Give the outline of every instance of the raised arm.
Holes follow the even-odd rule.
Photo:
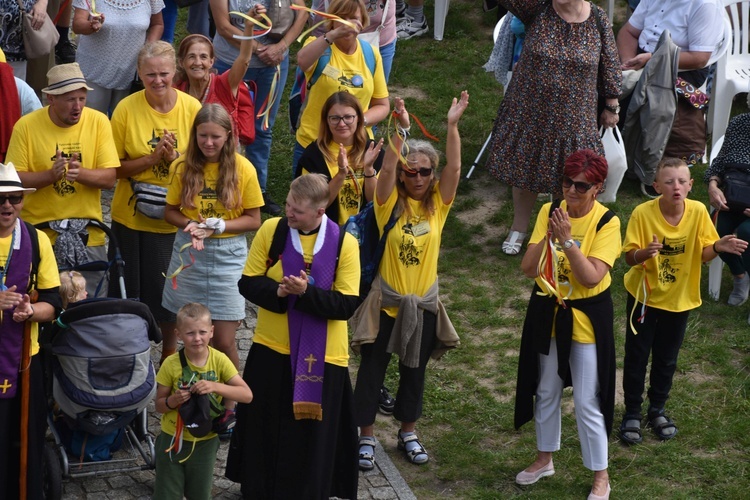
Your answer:
[[[389,198],[395,186],[397,175],[397,166],[399,159],[398,152],[403,152],[403,140],[397,131],[395,131],[391,138],[391,143],[387,145],[381,168],[379,173],[375,191],[375,202],[381,205]],[[399,120],[401,127],[405,129],[409,129],[409,117],[403,99],[399,98],[394,98],[394,108]]]
[[[240,52],[230,69],[228,81],[232,94],[236,99],[238,89],[249,66],[254,51],[257,45],[257,41],[253,39],[251,40],[242,40],[240,44]],[[260,20],[260,16],[266,13],[266,8],[261,4],[255,4],[247,13],[248,16]],[[254,27],[255,26],[252,22],[246,21],[243,36],[252,36]]]
[[[453,98],[451,106],[448,113],[446,151],[446,163],[440,175],[440,184],[439,182],[440,193],[444,204],[449,204],[455,196],[461,173],[461,144],[460,135],[458,129],[458,123],[461,117],[468,105],[469,99],[469,93],[465,90],[461,92],[460,99]]]

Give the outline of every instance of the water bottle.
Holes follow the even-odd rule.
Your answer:
[[[346,224],[345,229],[348,233],[355,237],[359,245],[363,244],[362,243],[361,234],[360,235],[359,227],[356,222],[354,216],[350,216]]]

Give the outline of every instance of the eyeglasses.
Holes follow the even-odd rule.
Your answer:
[[[342,120],[346,125],[353,123],[357,115],[348,114],[350,115],[345,115],[341,116],[337,115],[332,115],[328,116],[328,121],[334,125],[338,125]]]
[[[418,175],[421,175],[422,177],[426,177],[430,176],[433,172],[433,168],[421,168],[417,170],[402,169],[405,176],[410,178],[414,178]]]
[[[6,201],[6,200],[10,202],[11,205],[17,205],[23,201],[23,195],[0,195],[0,205],[4,205]]]
[[[573,181],[569,176],[563,176],[562,184],[563,188],[567,190],[572,186],[574,186],[576,192],[580,194],[584,194],[590,190],[596,183],[587,183],[580,181]]]

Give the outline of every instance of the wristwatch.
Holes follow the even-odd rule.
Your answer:
[[[611,105],[605,104],[604,107],[606,110],[614,114],[619,114],[620,112],[620,107],[619,103],[615,105]]]
[[[563,241],[563,247],[565,250],[569,249],[575,245],[575,240],[571,239],[570,239]]]

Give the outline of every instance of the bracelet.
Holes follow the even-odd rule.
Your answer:
[[[716,246],[716,242],[714,242],[712,246],[713,251],[714,251],[718,256],[721,252],[717,250]]]
[[[633,254],[633,257],[635,264],[639,264],[640,263],[637,259],[637,252],[641,249],[636,249]]]
[[[31,320],[35,313],[35,309],[34,311],[33,305],[29,304],[30,310],[31,308],[31,313],[27,318],[27,320]]]
[[[377,172],[373,173],[372,175],[368,175],[363,172],[363,177],[367,179],[371,178],[375,178],[377,174]]]
[[[363,113],[363,122],[365,127],[369,125],[368,124],[367,118]]]
[[[169,410],[173,410],[178,409],[175,407],[171,407],[168,402],[168,398],[171,396],[167,396],[165,399],[165,405]]]
[[[323,37],[322,37],[329,46],[333,45],[333,42],[329,40],[328,41],[327,34],[324,34]]]

